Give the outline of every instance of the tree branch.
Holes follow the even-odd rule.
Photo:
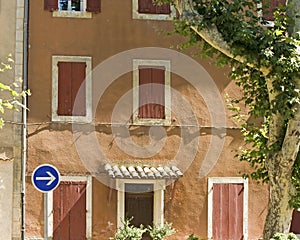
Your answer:
[[[209,26],[200,30],[195,26],[192,25],[189,27],[205,41],[213,47],[228,57],[242,63],[246,63],[250,67],[254,67],[254,65],[250,63],[242,56],[237,56],[233,55],[230,47],[226,41],[225,41],[215,25]],[[203,18],[199,13],[194,10],[193,4],[193,0],[174,0],[174,5],[182,19],[193,22],[194,21],[200,22]],[[269,74],[271,70],[270,68],[261,67],[259,70],[265,75]]]

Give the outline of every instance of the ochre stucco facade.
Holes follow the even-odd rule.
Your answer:
[[[185,40],[175,35],[167,36],[167,32],[172,31],[172,21],[140,20],[132,18],[132,0],[101,0],[101,13],[95,14],[89,19],[53,17],[51,12],[44,10],[43,1],[30,0],[29,46],[29,84],[32,94],[29,100],[27,180],[26,199],[26,237],[31,238],[42,238],[46,235],[45,200],[44,194],[37,191],[31,183],[32,172],[38,165],[47,163],[56,166],[62,176],[83,176],[92,174],[92,239],[106,240],[113,236],[117,227],[118,199],[114,181],[109,182],[109,178],[103,169],[104,162],[122,165],[161,165],[173,163],[183,171],[183,176],[175,183],[167,184],[164,194],[164,221],[172,223],[177,232],[174,237],[178,239],[186,239],[192,233],[202,238],[207,238],[208,226],[208,177],[241,177],[242,173],[251,171],[248,165],[235,158],[235,151],[244,145],[238,126],[230,117],[230,112],[226,111],[225,94],[229,93],[232,97],[240,95],[240,91],[227,76],[227,70],[215,67],[211,61],[193,57],[190,52],[181,53],[169,49]],[[131,140],[139,147],[147,147],[151,142],[149,135],[150,126],[133,124],[130,112],[133,107],[133,96],[121,109],[115,110],[123,96],[132,96],[133,78],[132,59],[170,60],[171,66],[170,88],[172,89],[171,108],[171,123],[162,127],[166,135],[161,149],[147,158],[142,158],[125,149],[128,138],[125,133],[129,131]],[[51,122],[52,90],[52,56],[88,56],[92,58],[92,108],[95,113],[92,124],[73,124],[69,122]],[[266,186],[257,185],[249,179],[248,192],[248,212],[247,225],[248,239],[257,239],[261,237],[264,219],[266,214],[268,193]],[[84,148],[89,146],[78,145],[78,135],[71,133],[78,126],[85,131],[85,136],[94,135],[102,156],[95,154],[93,159],[87,163],[80,154],[80,147]],[[188,65],[185,59],[193,59],[195,66],[200,66],[199,79],[198,85],[183,77],[194,73],[193,65]],[[205,89],[211,84],[215,86],[214,90],[201,92],[201,88]],[[106,80],[110,83],[102,94],[101,87]],[[111,61],[114,65],[107,65],[108,71],[100,69]],[[224,114],[217,112],[220,107],[220,98]],[[117,143],[125,140],[124,148]],[[119,111],[117,118],[113,118],[115,111]],[[113,75],[120,70],[123,74]],[[192,115],[188,115],[188,110],[192,110]],[[212,154],[208,161],[207,153]],[[177,102],[172,100],[180,96]],[[161,137],[157,132],[154,137]],[[222,142],[219,146],[215,141]],[[225,120],[217,122],[219,118]]]

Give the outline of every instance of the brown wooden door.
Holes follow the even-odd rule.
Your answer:
[[[125,195],[125,216],[129,218],[133,217],[132,221],[131,222],[133,226],[139,227],[141,224],[146,227],[146,226],[154,224],[153,223],[153,211],[154,195],[153,188],[152,184],[127,184],[125,185],[130,185],[129,188],[131,188],[132,192],[126,192]],[[143,240],[149,240],[152,238],[146,232],[143,236]],[[149,189],[153,190],[148,192],[149,186],[147,185],[151,185]],[[136,189],[134,185],[138,186],[137,187]],[[138,191],[136,191],[132,190],[134,189]]]
[[[70,181],[64,181],[60,183],[58,188],[54,190],[53,195],[53,240],[82,240],[86,239],[86,182]]]
[[[243,195],[244,189],[243,184],[214,184],[213,187],[213,238],[215,240],[243,240]]]

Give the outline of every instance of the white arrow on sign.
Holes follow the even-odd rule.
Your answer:
[[[56,178],[57,177],[53,176],[53,175],[50,171],[46,171],[46,172],[48,175],[49,176],[41,177],[36,177],[36,180],[43,180],[48,181],[46,180],[50,181],[46,184],[48,186],[52,184],[54,180],[55,182]]]

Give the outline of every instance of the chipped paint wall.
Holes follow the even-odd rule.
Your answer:
[[[171,124],[160,129],[154,136],[165,141],[160,150],[146,158],[142,158],[135,152],[126,151],[130,148],[129,140],[144,149],[152,142],[149,136],[150,127],[132,124],[131,114],[133,106],[132,93],[132,61],[119,61],[104,65],[125,51],[150,47],[166,48],[166,52],[157,50],[160,59],[170,59],[170,48],[184,40],[176,35],[169,37],[165,34],[173,29],[170,21],[137,20],[132,18],[132,8],[131,1],[117,0],[102,0],[101,13],[93,15],[91,19],[62,18],[53,17],[51,12],[43,10],[43,1],[30,0],[29,63],[29,87],[33,93],[29,100],[28,135],[28,143],[26,223],[26,234],[28,238],[44,237],[44,200],[42,194],[36,191],[30,182],[32,171],[40,164],[47,163],[55,165],[63,175],[86,175],[88,171],[97,172],[93,179],[92,228],[93,239],[106,240],[115,233],[117,221],[117,192],[109,181],[102,168],[105,161],[120,164],[132,164],[136,163],[144,165],[163,164],[174,162],[184,169],[184,176],[179,179],[175,187],[171,183],[165,190],[164,210],[165,220],[172,223],[177,230],[176,239],[186,239],[191,232],[204,239],[207,235],[207,208],[208,202],[207,181],[208,177],[227,177],[240,176],[242,172],[249,172],[249,166],[235,159],[233,150],[239,148],[243,143],[236,123],[229,118],[230,113],[225,109],[226,114],[224,124],[225,132],[215,128],[215,120],[219,117],[218,106],[219,102],[215,97],[218,91],[223,103],[227,92],[234,96],[240,96],[239,89],[226,77],[227,70],[216,68],[209,60],[193,58],[202,70],[197,72],[200,84],[196,86],[178,73],[183,72],[190,73],[195,70],[190,64],[180,68],[180,62],[186,58],[190,60],[191,52],[186,51],[184,56],[179,53],[171,53],[176,56],[171,62],[171,68],[178,70],[171,73],[171,89],[188,102],[178,101],[176,106],[173,101],[171,108],[179,110],[171,112]],[[95,117],[93,124],[72,124],[65,122],[51,122],[52,74],[52,64],[51,59],[53,55],[92,56],[93,88]],[[266,212],[267,188],[250,182],[249,187],[249,239],[257,239],[262,235],[262,225]],[[91,151],[91,158],[86,161],[79,151],[90,148],[91,144],[87,141],[92,135],[99,151]],[[146,58],[153,59],[155,52],[135,50],[127,59]],[[117,119],[112,118],[120,99],[128,95],[130,100],[123,104]],[[216,85],[215,89],[208,89],[209,84],[202,79],[206,77]],[[79,126],[81,130],[85,130],[83,134],[73,135],[72,130]],[[213,155],[219,151],[219,146],[214,142],[223,139],[224,143],[219,154]],[[185,112],[187,106],[196,117],[191,121],[191,115]],[[110,83],[103,93],[101,86],[106,80]],[[110,71],[100,72],[103,65]],[[125,69],[121,74],[114,76],[114,72],[123,71],[119,69]],[[208,153],[212,154],[210,161],[205,157]],[[165,131],[166,137],[161,137],[159,133]],[[81,136],[84,140],[78,145]],[[195,125],[188,126],[189,122]]]

